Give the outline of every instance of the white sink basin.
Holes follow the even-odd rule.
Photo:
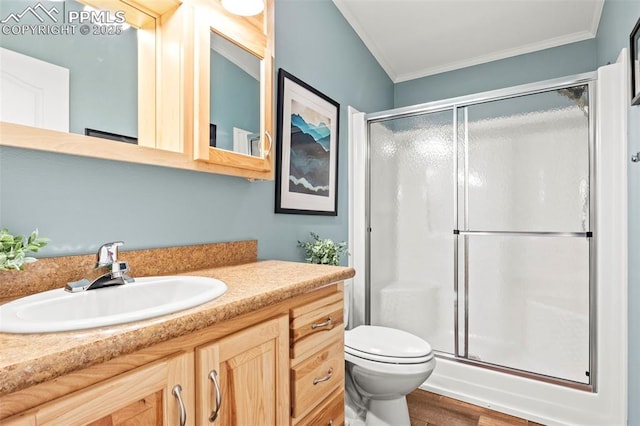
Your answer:
[[[74,293],[68,292],[61,288],[28,296],[0,306],[0,332],[17,333],[35,333],[77,330],[125,323],[164,315],[196,306],[220,297],[227,291],[227,287],[222,281],[211,278],[192,276],[137,277],[133,283]]]

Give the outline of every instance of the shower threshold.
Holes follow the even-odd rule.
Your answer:
[[[444,359],[461,364],[482,368],[496,372],[515,376],[561,386],[573,389],[589,392],[594,392],[594,387],[590,384],[581,383],[569,380],[533,372],[518,369],[482,361],[479,355],[469,354],[469,358],[460,357],[444,352],[434,351],[437,358]]]

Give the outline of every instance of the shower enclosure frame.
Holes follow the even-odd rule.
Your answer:
[[[371,171],[370,124],[394,119],[447,111],[453,114],[453,172],[454,182],[453,189],[454,239],[453,243],[454,339],[454,353],[436,352],[437,357],[460,363],[588,392],[597,392],[597,284],[596,279],[597,275],[596,240],[597,236],[596,197],[596,113],[595,109],[596,98],[597,73],[593,72],[509,88],[379,112],[365,115],[365,125],[367,136],[365,147],[366,168],[365,173],[365,261],[366,267],[364,276],[365,290],[365,324],[371,324]],[[458,118],[460,110],[464,111],[464,117],[467,118],[467,107],[493,101],[497,101],[556,90],[577,85],[586,85],[588,89],[588,124],[589,232],[520,232],[498,231],[468,231],[468,204],[467,199],[468,153],[465,153],[464,169],[465,179],[464,195],[465,199],[462,224],[460,220],[458,178],[459,167],[458,160],[459,127]],[[487,235],[576,238],[587,238],[589,247],[589,380],[587,384],[475,360],[468,358],[469,313],[468,250],[465,249],[465,277],[461,280],[459,274],[459,252],[461,243],[468,248],[468,235]],[[464,353],[460,354],[460,314],[459,309],[464,305]],[[465,133],[469,130],[465,125]]]

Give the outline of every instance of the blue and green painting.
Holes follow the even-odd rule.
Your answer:
[[[289,181],[289,192],[309,194],[328,197],[330,185],[330,154],[331,122],[330,118],[292,99],[291,112],[291,131]]]

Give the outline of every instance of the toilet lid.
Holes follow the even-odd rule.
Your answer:
[[[386,327],[376,326],[360,326],[345,332],[345,348],[348,352],[351,349],[361,354],[369,354],[377,357],[387,357],[404,359],[408,362],[420,362],[419,359],[430,358],[432,350],[431,346],[424,340],[410,333],[400,330]]]

